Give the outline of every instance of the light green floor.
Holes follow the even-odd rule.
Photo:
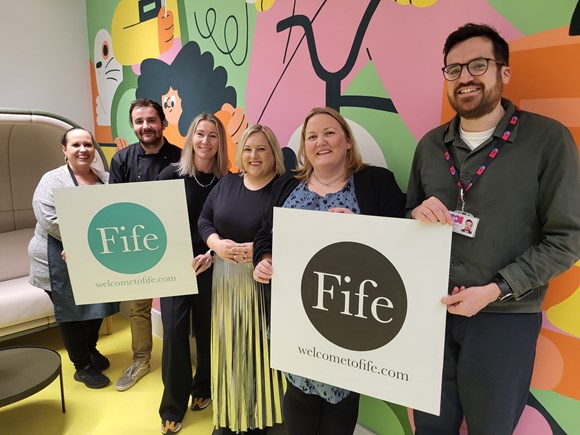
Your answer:
[[[111,367],[104,372],[112,381],[108,387],[100,390],[92,390],[73,380],[74,368],[65,352],[57,327],[10,340],[0,342],[0,348],[21,345],[36,345],[48,347],[58,351],[62,355],[66,413],[61,413],[60,391],[58,379],[42,391],[17,403],[0,408],[0,434],[13,435],[42,435],[137,434],[141,435],[160,434],[160,418],[158,414],[158,408],[162,393],[161,368],[161,340],[154,337],[153,353],[151,363],[151,372],[143,378],[131,389],[121,393],[115,390],[114,384],[131,360],[129,321],[118,313],[113,319],[113,335],[101,335],[98,349],[111,360]],[[212,411],[210,406],[205,411],[188,412],[183,422],[183,428],[180,434],[210,435],[212,431]],[[0,371],[0,383],[2,375]]]

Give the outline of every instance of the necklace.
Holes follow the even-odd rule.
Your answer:
[[[196,175],[196,171],[194,169],[193,173],[193,177],[196,182],[200,187],[204,188],[208,187],[214,182],[215,178],[215,174],[213,174],[213,176],[211,180],[208,184],[203,184],[197,179]]]
[[[344,171],[336,178],[331,181],[327,182],[324,182],[319,179],[314,171],[312,173],[317,182],[320,184],[328,187],[332,185],[336,182],[340,180],[344,175],[345,171]]]

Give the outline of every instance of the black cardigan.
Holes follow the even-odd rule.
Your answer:
[[[362,214],[387,217],[403,217],[406,197],[397,184],[392,172],[384,168],[372,166],[367,166],[354,174],[354,184],[356,197]],[[293,175],[287,174],[276,181],[273,186],[271,202],[262,219],[262,226],[254,240],[254,253],[253,260],[255,265],[259,262],[264,254],[272,251],[272,237],[273,211],[274,207],[281,207],[286,199],[300,182]]]

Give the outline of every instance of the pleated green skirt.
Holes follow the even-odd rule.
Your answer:
[[[216,256],[213,270],[211,353],[211,369],[212,381],[211,388],[213,404],[213,422],[216,427],[227,427],[235,432],[242,432],[251,429],[268,427],[282,422],[282,401],[287,382],[281,372],[270,368],[269,351],[265,310],[265,304],[262,285],[254,281],[252,275],[253,267],[252,263],[231,264]]]

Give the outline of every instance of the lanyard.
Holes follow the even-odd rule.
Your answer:
[[[443,141],[444,153],[445,158],[449,165],[449,170],[451,175],[459,189],[459,193],[463,212],[465,202],[464,198],[466,193],[477,183],[503,148],[507,142],[519,120],[522,112],[517,106],[515,112],[510,120],[506,129],[500,138],[496,138],[494,142],[491,150],[485,158],[467,186],[463,186],[459,178],[459,172],[452,158],[448,146]],[[449,123],[445,130],[443,137],[444,137],[449,128]]]

